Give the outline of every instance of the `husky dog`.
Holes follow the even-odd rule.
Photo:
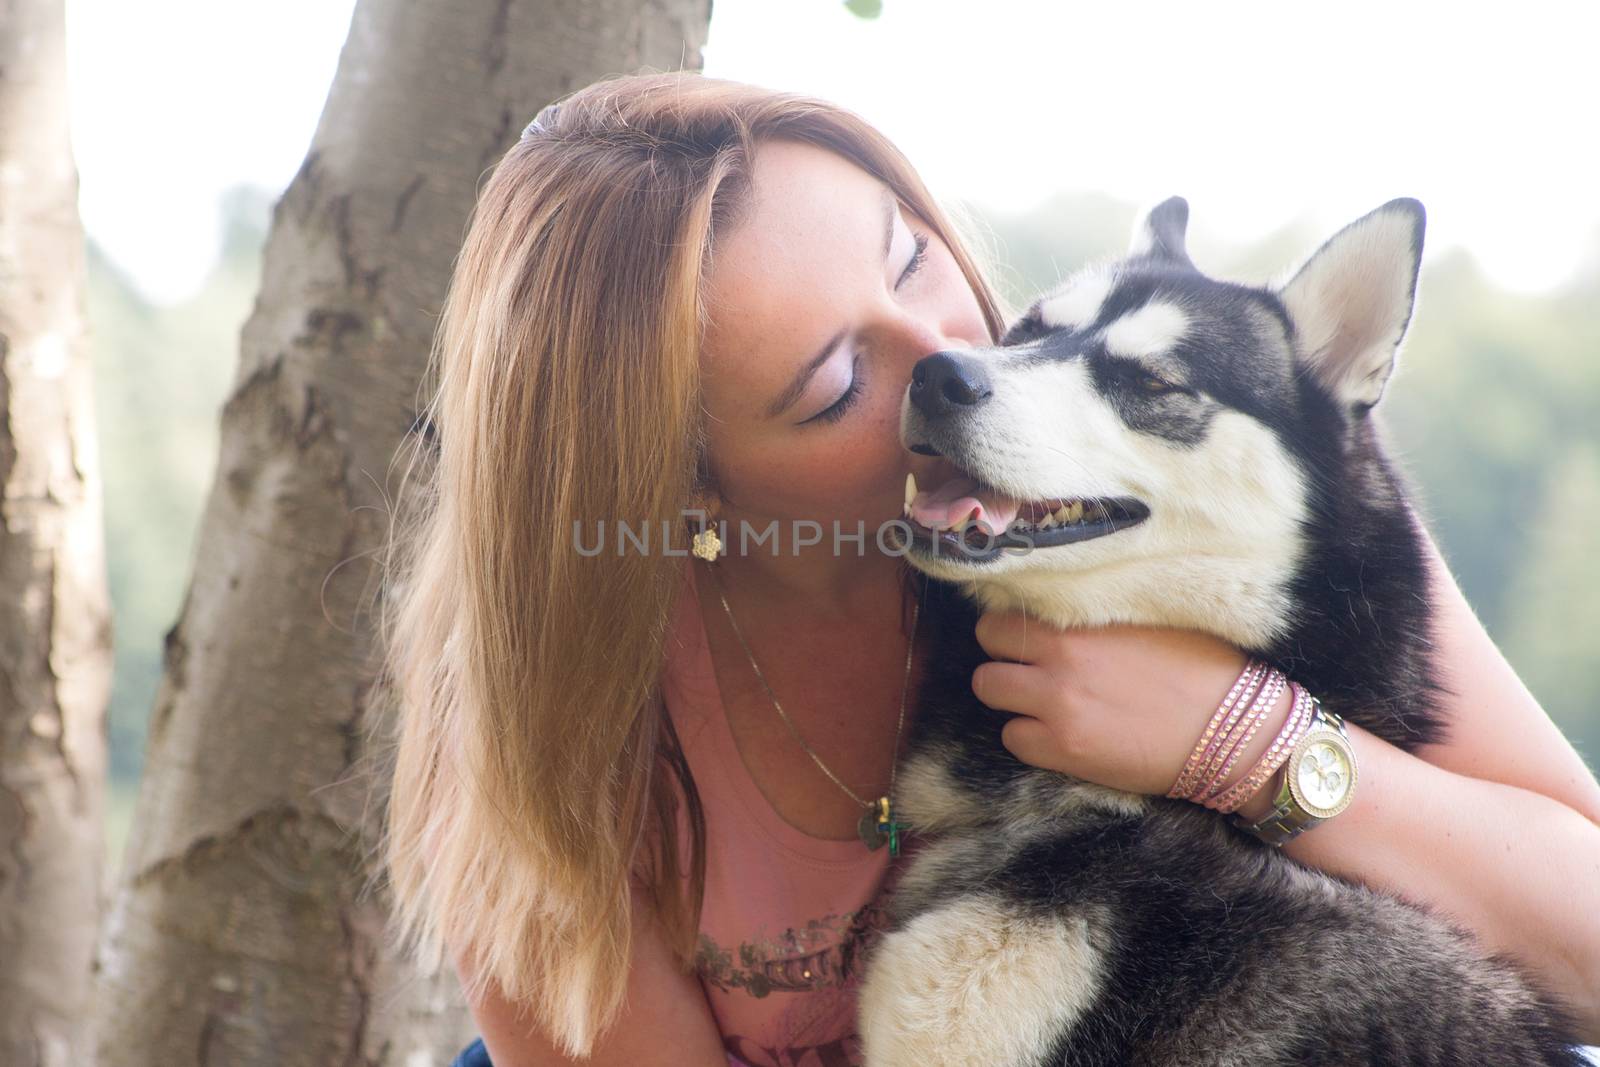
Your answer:
[[[938,352],[919,363],[902,408],[902,442],[914,451],[944,456],[965,475],[908,501],[911,562],[931,576],[929,610],[942,612],[940,637],[898,778],[893,807],[923,840],[889,900],[890,924],[867,958],[859,1019],[868,1067],[1160,1064],[1581,1064],[1569,1017],[1504,956],[1489,956],[1464,930],[1421,908],[1301,866],[1195,803],[1114,791],[1016,761],[999,741],[1003,717],[970,694],[971,671],[986,658],[972,634],[979,608],[1018,609],[1059,627],[1132,623],[1190,628],[1218,635],[1281,669],[1342,717],[1407,750],[1442,737],[1422,534],[1372,422],[1413,311],[1425,219],[1417,200],[1395,199],[1337,232],[1283,285],[1261,288],[1212,279],[1196,269],[1185,250],[1186,201],[1173,197],[1142,218],[1127,258],[1084,270],[1036,301],[993,350]]]

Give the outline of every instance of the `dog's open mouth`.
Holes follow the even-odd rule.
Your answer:
[[[1095,539],[1137,525],[1150,516],[1149,507],[1132,497],[1017,499],[968,476],[958,476],[932,490],[918,491],[914,477],[908,474],[904,517],[911,530],[913,548],[968,562],[982,562],[996,558],[1007,548],[1023,549],[1052,547]]]

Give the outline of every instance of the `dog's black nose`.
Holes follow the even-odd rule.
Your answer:
[[[958,352],[941,351],[924,358],[914,366],[910,392],[911,401],[922,413],[931,418],[940,418],[958,411],[969,410],[980,404],[992,394],[992,388],[981,358]]]

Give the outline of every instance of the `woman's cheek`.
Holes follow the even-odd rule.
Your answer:
[[[859,513],[862,497],[871,493],[882,476],[856,445],[820,441],[790,444],[790,446],[750,457],[737,469],[724,472],[729,494],[744,502],[748,510],[763,514],[808,518]]]

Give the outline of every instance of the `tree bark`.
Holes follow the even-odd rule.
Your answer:
[[[0,1062],[10,1067],[80,1063],[87,1048],[86,1014],[101,888],[106,717],[111,677],[111,631],[99,471],[85,321],[86,277],[84,237],[77,211],[78,179],[68,136],[63,0],[0,0]]]
[[[151,720],[146,767],[126,864],[101,936],[96,1030],[101,1067],[189,1063],[273,1067],[445,1063],[474,1033],[453,972],[418,974],[385,938],[386,901],[364,892],[382,811],[361,768],[367,716],[388,714],[376,681],[373,554],[387,531],[385,484],[394,452],[413,422],[432,330],[480,178],[540,107],[573,88],[620,70],[698,68],[710,0],[360,0],[308,157],[273,212],[258,303],[242,332],[240,368],[222,413],[219,463],[201,522],[192,577],[178,622],[166,636],[165,672]]]

